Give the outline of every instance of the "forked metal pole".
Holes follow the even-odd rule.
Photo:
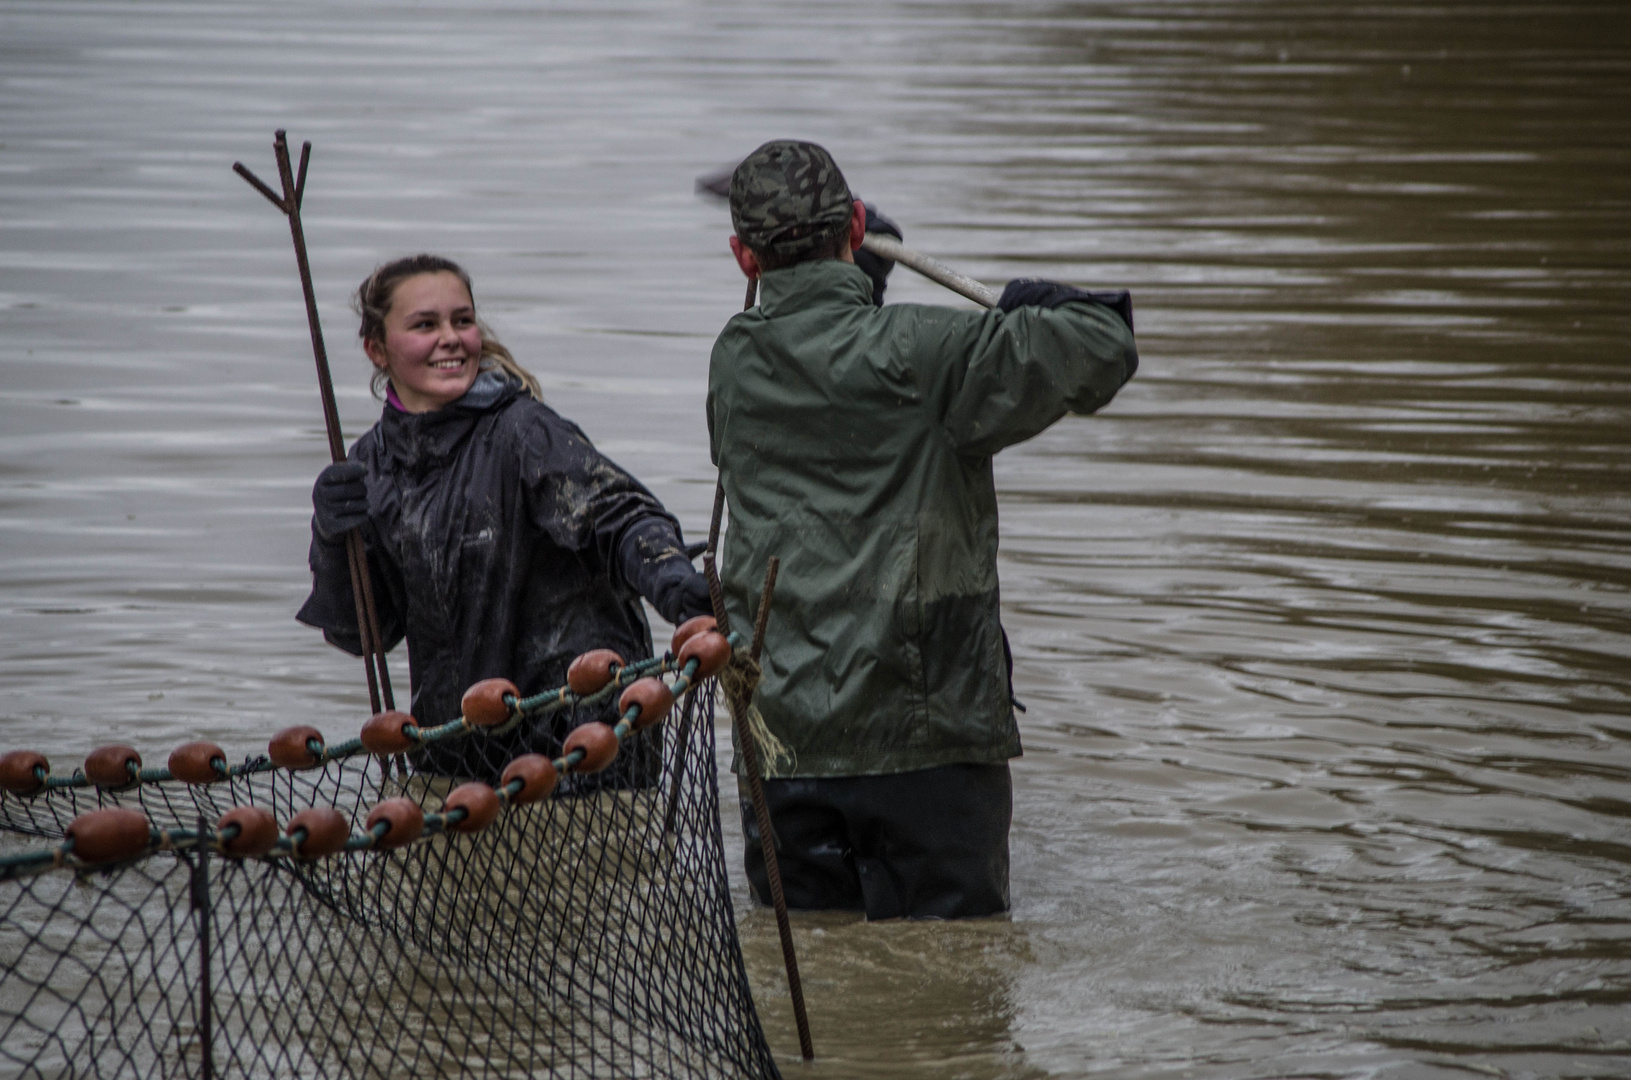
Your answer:
[[[749,701],[731,701],[733,721],[743,774],[746,778],[758,833],[785,965],[803,1060],[813,1060],[813,1047],[796,954],[775,844],[773,828],[764,791],[756,747],[746,714]],[[764,629],[779,567],[779,558],[772,556],[769,562],[750,656],[757,660],[762,649]],[[713,552],[703,556],[711,594],[722,599]],[[715,599],[716,621],[724,632],[729,633],[722,601]]]
[[[310,141],[303,144],[297,175],[291,165],[285,130],[275,131],[274,152],[283,194],[279,196],[239,161],[232,168],[288,217],[308,319],[332,461],[345,461],[346,455],[315,297],[300,213],[311,148]],[[347,534],[346,541],[350,574],[372,710],[376,713],[395,707],[383,642],[379,633],[377,615],[364,542],[360,530],[354,529]]]

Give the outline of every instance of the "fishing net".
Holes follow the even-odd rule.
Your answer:
[[[0,859],[0,1055],[0,1077],[114,1076],[559,1077],[777,1077],[754,1009],[735,930],[724,861],[714,760],[714,681],[688,687],[694,664],[673,685],[684,706],[662,726],[617,729],[622,742],[613,768],[577,774],[565,738],[586,719],[609,721],[607,695],[643,674],[679,671],[672,662],[630,666],[599,700],[558,691],[516,703],[524,715],[506,732],[426,729],[410,754],[423,765],[430,743],[461,744],[465,754],[510,755],[519,729],[530,747],[559,755],[561,782],[549,799],[520,803],[521,780],[498,789],[506,808],[481,832],[452,832],[459,813],[443,805],[463,779],[397,766],[350,743],[322,749],[320,765],[292,771],[257,757],[229,768],[216,784],[182,784],[163,770],[136,771],[123,791],[88,785],[78,772],[30,795],[0,794],[0,826],[12,834]],[[263,806],[281,823],[308,806],[333,807],[351,826],[345,849],[323,858],[296,859],[287,836],[265,858],[225,858],[213,850],[228,833],[213,831],[223,811],[242,805]],[[80,862],[72,839],[22,853],[19,832],[58,839],[84,811],[111,806],[141,811],[153,829],[140,856],[109,866]],[[369,809],[391,799],[407,799],[424,812],[424,836],[388,851]]]

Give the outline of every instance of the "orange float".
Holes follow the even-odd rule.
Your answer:
[[[507,696],[518,700],[521,696],[517,687],[509,679],[493,678],[477,682],[467,689],[461,700],[461,711],[466,723],[473,727],[494,727],[506,723],[512,716],[512,707],[503,699]]]
[[[44,788],[49,774],[49,762],[45,756],[33,751],[13,751],[0,756],[0,789],[13,794],[31,794]]]
[[[316,807],[303,810],[293,816],[285,827],[284,834],[296,839],[296,856],[303,859],[314,859],[335,853],[343,849],[350,838],[350,827],[347,818],[332,807]],[[297,833],[304,830],[305,840],[298,840]]]
[[[686,621],[677,627],[671,639],[670,649],[677,656],[686,643],[693,637],[702,632],[717,630],[717,623],[713,615],[699,615]]]
[[[73,840],[73,855],[86,863],[103,863],[134,858],[147,848],[151,840],[151,827],[144,813],[124,808],[105,808],[78,815],[67,827],[65,835]]]
[[[274,735],[268,746],[268,755],[273,763],[282,769],[297,770],[309,768],[321,763],[322,751],[326,746],[323,736],[314,726],[298,725],[283,729]],[[314,740],[321,750],[314,754],[308,744]]]
[[[638,680],[625,689],[619,700],[618,706],[620,713],[626,717],[632,706],[639,710],[630,722],[635,729],[641,729],[661,721],[670,712],[675,700],[671,689],[660,678],[649,677]]]
[[[501,805],[497,792],[489,785],[479,782],[469,782],[458,787],[450,793],[443,805],[442,812],[445,815],[456,809],[464,809],[466,817],[459,821],[446,823],[447,831],[459,833],[473,833],[483,830],[496,819]]]
[[[173,751],[168,760],[168,769],[174,777],[187,783],[199,785],[212,783],[227,778],[227,762],[225,753],[218,745],[203,741],[185,743]]]
[[[116,788],[128,786],[134,782],[142,764],[141,756],[134,748],[123,745],[112,745],[96,749],[85,759],[84,774],[93,785],[105,788]]]
[[[610,683],[626,662],[620,654],[611,649],[597,649],[580,655],[573,660],[567,672],[567,683],[570,690],[580,696],[586,696],[600,691]]]
[[[516,758],[507,765],[501,776],[500,786],[505,787],[515,780],[520,780],[523,785],[519,793],[511,797],[512,804],[521,805],[542,800],[552,793],[558,783],[558,773],[552,761],[546,756],[539,754],[527,754]]]
[[[266,809],[254,806],[238,806],[221,815],[216,827],[217,835],[222,837],[218,844],[222,853],[232,858],[253,858],[263,856],[276,846],[279,836],[276,820]],[[223,835],[233,826],[237,827],[238,833],[229,840]]]
[[[383,801],[374,807],[366,820],[365,827],[370,833],[381,823],[388,824],[388,830],[374,842],[376,848],[387,850],[400,848],[412,843],[422,835],[424,822],[423,810],[410,798],[399,797]]]
[[[687,662],[695,657],[700,663],[694,678],[703,679],[711,677],[724,668],[731,658],[733,651],[728,640],[721,634],[714,630],[693,635],[682,647],[677,655],[682,671]]]
[[[404,752],[416,745],[416,740],[408,736],[404,729],[417,726],[414,716],[397,710],[389,710],[374,715],[364,725],[360,733],[360,739],[365,749],[374,755],[387,756]]]
[[[612,727],[602,722],[594,721],[582,725],[571,731],[564,743],[563,753],[569,755],[575,750],[582,749],[586,755],[581,761],[571,767],[572,771],[580,773],[594,773],[604,769],[615,759],[619,746],[619,741]]]

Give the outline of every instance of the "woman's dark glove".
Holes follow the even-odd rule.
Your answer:
[[[695,616],[712,614],[713,610],[706,578],[687,562],[676,559],[664,565],[653,585],[651,598],[654,606],[665,620],[675,625]]]
[[[856,265],[869,275],[873,283],[873,301],[875,305],[882,306],[887,279],[895,264],[893,260],[884,259],[862,248],[854,251],[853,256]],[[866,232],[889,235],[898,240],[904,240],[903,234],[898,225],[869,204],[864,204],[866,211]]]
[[[1125,322],[1129,330],[1133,330],[1133,311],[1130,293],[1124,290],[1109,292],[1093,292],[1079,289],[1070,285],[1041,279],[1023,278],[1010,281],[998,301],[997,307],[1007,313],[1020,307],[1035,306],[1052,309],[1072,300],[1091,301],[1110,308]]]
[[[313,490],[314,528],[319,538],[327,542],[338,542],[350,531],[366,523],[368,516],[366,469],[360,462],[347,461],[330,464],[320,473]]]

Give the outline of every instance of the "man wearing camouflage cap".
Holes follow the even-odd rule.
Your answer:
[[[790,907],[864,910],[869,918],[981,916],[1008,909],[1009,759],[1020,755],[996,577],[997,515],[991,456],[1042,431],[1068,412],[1087,414],[1106,404],[1137,368],[1127,294],[1093,294],[1036,279],[1011,282],[997,308],[987,312],[908,304],[881,306],[885,265],[856,266],[869,216],[826,151],[810,142],[775,141],[758,148],[731,177],[732,251],[746,276],[759,279],[759,304],[729,320],[712,351],[707,410],[712,449],[731,511],[721,573],[731,617],[745,625],[768,556],[780,556],[781,568],[766,640],[759,702],[770,737],[760,749],[784,888]],[[749,879],[762,902],[768,889],[753,813],[743,801]]]

